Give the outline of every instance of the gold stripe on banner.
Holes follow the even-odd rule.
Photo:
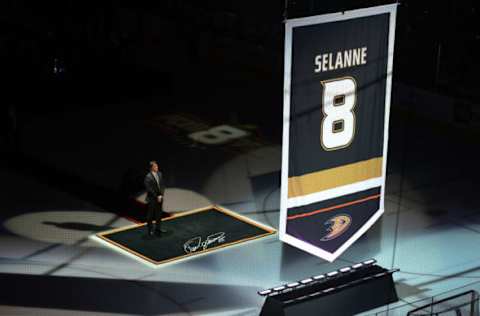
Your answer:
[[[371,159],[338,167],[311,173],[300,176],[290,177],[288,180],[288,197],[291,198],[318,192],[370,179],[380,177],[382,173],[382,157],[381,157]]]

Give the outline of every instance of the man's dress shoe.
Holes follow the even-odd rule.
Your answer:
[[[157,229],[156,231],[155,229],[155,234],[157,235],[161,235],[168,232],[166,231],[168,230],[162,229]]]

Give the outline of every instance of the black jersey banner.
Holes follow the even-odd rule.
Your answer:
[[[367,230],[383,214],[388,129],[395,28],[396,4],[290,20],[286,21],[285,54],[284,102],[280,232],[281,240],[329,261],[333,261]]]

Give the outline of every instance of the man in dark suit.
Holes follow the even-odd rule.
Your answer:
[[[161,219],[163,211],[163,204],[165,187],[163,178],[162,174],[159,170],[158,165],[155,161],[149,161],[149,171],[145,178],[144,182],[147,193],[146,201],[148,206],[147,217],[147,226],[149,235],[153,235],[155,234],[160,235],[167,232],[165,231],[167,230],[161,229]],[[154,219],[156,223],[155,230],[153,223]]]

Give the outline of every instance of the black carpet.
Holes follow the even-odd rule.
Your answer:
[[[202,253],[252,239],[266,236],[275,233],[275,230],[271,230],[258,226],[254,223],[245,221],[235,213],[216,207],[209,208],[191,212],[162,220],[162,228],[168,231],[160,236],[148,236],[147,227],[143,224],[131,228],[113,230],[98,234],[99,237],[154,264],[158,264]]]

